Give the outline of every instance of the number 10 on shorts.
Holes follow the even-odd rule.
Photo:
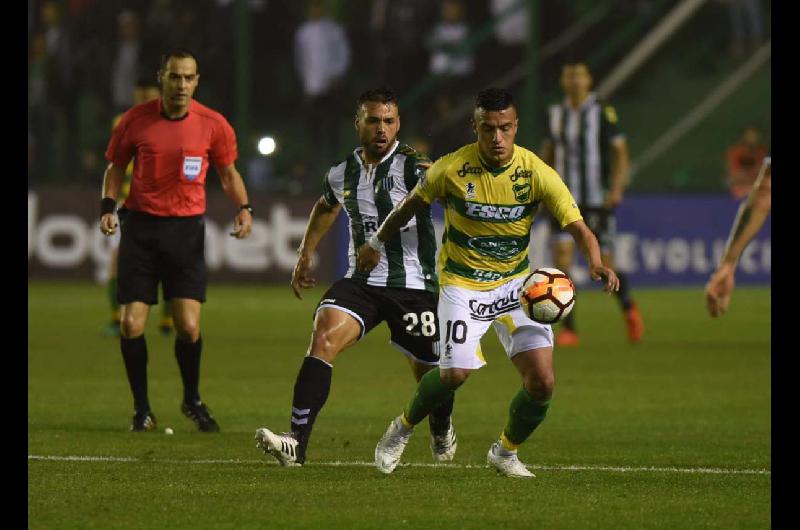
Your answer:
[[[452,341],[457,344],[461,344],[465,343],[467,335],[467,324],[462,320],[458,320],[454,321],[448,320],[446,324],[446,332],[445,343]]]

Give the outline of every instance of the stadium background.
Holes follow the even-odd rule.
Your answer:
[[[633,176],[619,214],[618,265],[638,285],[694,285],[704,281],[720,253],[738,203],[727,191],[725,154],[747,124],[757,125],[767,146],[770,138],[770,2],[640,0],[595,2],[461,1],[467,35],[458,46],[474,64],[469,73],[457,77],[431,74],[429,64],[443,3],[409,0],[327,2],[329,16],[343,26],[350,51],[349,66],[324,99],[324,117],[308,118],[308,107],[294,58],[294,35],[308,15],[308,2],[210,0],[94,1],[28,1],[29,72],[28,129],[28,278],[63,278],[104,281],[110,248],[96,227],[98,193],[104,167],[103,154],[113,116],[125,109],[115,88],[156,74],[159,53],[170,45],[188,45],[200,60],[201,82],[195,97],[228,117],[238,133],[239,166],[257,211],[253,237],[242,242],[223,237],[233,214],[213,176],[208,182],[210,227],[207,253],[212,282],[287,282],[293,263],[293,254],[326,166],[347,154],[356,145],[352,122],[353,100],[363,88],[387,83],[401,95],[402,139],[422,148],[435,158],[470,140],[469,114],[475,90],[494,83],[512,89],[520,103],[521,126],[518,142],[536,150],[542,141],[544,106],[561,98],[557,76],[566,57],[585,58],[596,84],[615,106],[628,139]],[[764,284],[771,278],[769,222],[743,257],[738,282]],[[346,233],[342,216],[333,234],[320,249],[320,279],[331,280],[343,272]],[[732,14],[736,3],[757,5],[763,29],[753,40],[737,38]],[[533,264],[548,264],[547,224],[539,222],[533,234]],[[510,45],[499,40],[515,31],[503,25],[521,21],[528,41]],[[259,153],[258,140],[273,137],[276,148],[268,157]],[[138,50],[134,59],[121,60],[126,37]],[[585,282],[585,271],[578,266],[574,274],[578,285]]]
[[[765,0],[464,0],[468,36],[462,50],[475,60],[471,73],[457,80],[429,76],[429,45],[441,16],[440,0],[334,0],[327,2],[332,18],[342,24],[351,52],[348,70],[311,121],[293,56],[293,37],[306,18],[307,0],[28,0],[28,345],[27,356],[28,528],[614,528],[770,528],[770,512],[779,505],[789,514],[791,488],[772,487],[772,446],[792,437],[772,435],[772,357],[769,223],[741,258],[733,302],[724,318],[712,320],[704,307],[702,286],[718,256],[739,203],[727,190],[725,155],[746,124],[755,124],[768,147],[771,127],[771,3]],[[318,286],[295,301],[288,286],[295,253],[326,164],[354,148],[353,103],[359,91],[386,81],[401,95],[402,139],[426,148],[434,158],[471,139],[467,122],[475,91],[489,83],[509,87],[520,101],[520,144],[539,148],[544,105],[559,98],[558,71],[567,56],[584,58],[617,110],[628,139],[634,172],[619,215],[618,266],[629,273],[647,327],[643,343],[630,345],[614,299],[581,285],[575,310],[582,344],[556,350],[556,398],[546,421],[520,450],[520,458],[538,474],[535,481],[508,481],[485,470],[486,450],[501,426],[520,381],[492,332],[481,343],[489,365],[460,390],[453,415],[460,443],[454,463],[432,467],[426,425],[412,438],[399,469],[389,477],[380,476],[371,463],[375,443],[414,388],[403,356],[389,348],[387,327],[381,325],[338,359],[330,396],[316,426],[307,466],[283,470],[253,447],[255,428],[288,426],[293,384],[308,341],[312,310],[330,281],[342,272],[346,234],[342,217],[319,249]],[[180,412],[180,377],[173,355],[173,335],[161,335],[156,317],[147,324],[149,390],[160,432],[130,434],[130,394],[116,340],[101,334],[111,315],[105,284],[110,247],[97,228],[104,153],[113,120],[136,77],[154,77],[160,50],[187,43],[199,56],[201,77],[196,99],[222,112],[236,128],[240,167],[256,210],[252,237],[238,242],[227,235],[234,211],[213,174],[208,177],[207,261],[210,269],[209,300],[203,311],[203,395],[222,427],[219,435],[200,434]],[[528,8],[499,20],[517,22],[531,38],[524,44],[501,45],[494,8]],[[549,264],[547,223],[538,221],[532,236],[533,264]],[[764,28],[755,40],[739,39],[734,20],[752,28],[754,4]],[[276,150],[266,157],[256,149],[261,138],[272,137]],[[503,39],[515,32],[500,22]],[[776,465],[776,476],[787,476],[786,466]]]

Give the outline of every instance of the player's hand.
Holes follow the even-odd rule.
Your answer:
[[[612,209],[617,207],[622,201],[623,195],[622,191],[610,190],[605,201],[604,206],[606,208]]]
[[[250,213],[247,209],[242,209],[234,220],[233,232],[230,233],[231,236],[240,239],[246,238],[250,233],[252,229],[252,217]]]
[[[365,272],[370,272],[376,267],[380,260],[381,253],[372,248],[369,244],[365,243],[358,248],[356,265],[358,270]]]
[[[725,313],[731,300],[731,296],[735,286],[734,271],[733,267],[727,264],[722,264],[712,275],[707,284],[705,290],[707,308],[711,316],[715,318]]]
[[[313,287],[316,283],[316,280],[309,275],[312,262],[311,255],[301,252],[298,257],[297,261],[292,274],[291,285],[293,291],[296,297],[302,300],[301,289],[305,289]]]
[[[596,281],[601,280],[604,282],[604,290],[607,292],[614,292],[619,290],[619,279],[616,274],[611,268],[600,265],[601,266],[595,266],[590,268],[590,275],[592,279]]]
[[[100,222],[100,228],[102,233],[107,236],[115,235],[118,225],[115,213],[107,213],[102,216]]]

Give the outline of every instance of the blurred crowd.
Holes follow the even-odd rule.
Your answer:
[[[98,183],[104,167],[103,154],[114,117],[131,106],[136,85],[154,82],[160,54],[170,47],[186,47],[198,57],[201,78],[196,99],[224,114],[237,130],[241,164],[253,191],[316,192],[324,168],[356,146],[353,119],[355,97],[366,87],[389,86],[402,98],[415,99],[414,105],[401,106],[402,138],[436,157],[472,139],[467,121],[431,135],[433,124],[447,118],[462,101],[524,61],[531,28],[530,4],[523,0],[167,0],[30,0],[28,18],[29,56],[28,89],[28,163],[30,183],[55,182]],[[549,42],[599,4],[590,0],[539,2],[538,42]],[[638,15],[654,8],[651,0],[608,0],[625,14]],[[272,135],[278,144],[274,155],[267,160],[256,152],[257,138]],[[747,31],[753,26],[742,21],[747,12],[741,0],[728,0],[736,27]],[[237,65],[245,64],[247,87],[237,86]],[[247,120],[236,115],[246,108]],[[246,122],[247,130],[236,127]]]

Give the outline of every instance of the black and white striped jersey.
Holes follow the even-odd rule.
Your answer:
[[[358,147],[341,163],[330,168],[323,180],[323,196],[330,205],[342,204],[349,220],[349,267],[345,276],[373,286],[417,289],[438,292],[438,283],[435,268],[436,241],[434,229],[429,206],[415,215],[399,232],[386,242],[378,265],[369,273],[356,270],[356,250],[371,237],[392,210],[414,187],[424,170],[416,164],[430,161],[408,146],[396,141],[388,153],[377,165],[366,166],[359,154],[364,148]]]
[[[547,137],[554,145],[554,168],[561,175],[573,196],[581,207],[600,207],[604,203],[610,182],[612,156],[611,143],[625,137],[619,127],[617,113],[613,107],[599,100],[595,93],[591,93],[578,109],[573,109],[566,99],[560,103],[549,105],[547,115],[548,133]]]

